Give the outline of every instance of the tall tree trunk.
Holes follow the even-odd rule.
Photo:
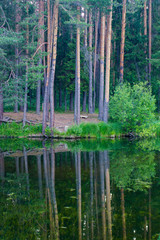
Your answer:
[[[111,45],[112,27],[112,6],[113,0],[111,0],[111,6],[109,8],[110,11],[107,17],[107,23],[106,40],[106,68],[105,85],[105,94],[104,103],[103,118],[104,122],[108,122],[108,118],[109,104],[109,99],[110,81],[110,72],[111,54]]]
[[[93,113],[92,98],[92,35],[93,31],[92,26],[92,13],[90,10],[89,15],[89,25],[90,23],[89,30],[89,104],[88,108],[90,109],[88,109],[89,113]]]
[[[3,120],[3,94],[2,85],[0,82],[0,123],[1,125],[1,120]]]
[[[125,34],[126,18],[126,0],[123,0],[123,4],[122,17],[122,21],[121,36],[121,40],[120,55],[120,83],[123,83],[124,67],[124,55],[125,39]]]
[[[86,112],[86,105],[87,95],[87,91],[84,91],[83,94],[83,110],[81,111]]]
[[[100,81],[99,98],[99,119],[102,120],[103,116],[103,105],[104,89],[104,47],[105,43],[104,45],[105,39],[105,17],[104,13],[102,13],[101,20],[101,28],[100,45]]]
[[[64,94],[64,98],[65,108],[65,112],[67,112],[67,92],[65,88]]]
[[[146,4],[147,4],[145,0],[144,5],[144,35],[146,39],[145,40],[145,47],[144,54],[145,52],[146,62],[147,62],[147,8]],[[145,69],[146,73],[146,81],[148,78],[148,67],[146,63]]]
[[[80,28],[81,27],[77,26],[76,43],[76,69],[75,86],[76,86],[75,91],[75,114],[76,112],[75,117],[75,122],[76,124],[80,124]],[[77,15],[77,20],[80,21],[80,14]],[[80,7],[78,5],[77,9],[79,13],[80,10]]]
[[[116,59],[115,61],[116,57],[115,55],[116,49],[116,40],[114,40],[113,49],[113,57],[114,55],[113,59],[114,57],[113,62],[113,89],[115,89],[115,73],[116,75],[115,65]]]
[[[43,30],[44,22],[44,4],[43,0],[40,0],[39,3],[39,15],[40,13],[39,22],[39,34],[38,45],[42,46],[40,48],[40,52],[42,55],[42,53],[44,49],[43,42],[44,44],[44,28]],[[39,79],[37,83],[37,87],[36,104],[36,113],[39,114],[40,114],[40,106],[41,90],[41,79]],[[39,63],[39,65],[42,65],[42,56],[40,56]]]
[[[16,112],[17,114],[18,110],[18,81],[19,73],[18,69],[19,61],[19,51],[18,44],[16,44],[15,50],[16,66],[16,77],[15,92],[15,99],[14,112]],[[20,9],[17,3],[16,5],[16,32],[18,35],[19,31],[19,24],[21,20],[21,16]]]
[[[73,111],[73,90],[70,94],[70,111]]]
[[[54,126],[55,117],[54,116],[54,86],[55,72],[56,64],[57,48],[57,41],[58,25],[58,12],[59,2],[60,1],[56,0],[54,4],[53,15],[54,20],[53,37],[53,42],[52,57],[51,74],[50,92],[50,128],[52,129]]]
[[[50,0],[47,0],[48,16],[48,31],[47,36],[48,40],[47,55],[48,53],[47,58],[47,78],[45,84],[44,102],[43,107],[43,112],[42,133],[45,134],[45,132],[47,121],[47,101],[48,103],[47,99],[49,99],[49,87],[50,71],[50,61],[51,45],[51,26],[50,24],[51,20],[50,11],[51,13],[50,6]]]
[[[29,52],[28,48],[29,42],[29,25],[28,20],[27,18],[26,35],[26,46],[27,44],[26,51],[26,72],[25,87],[25,91],[24,102],[23,117],[23,127],[24,127],[26,123],[26,118],[27,106],[27,102],[28,86],[28,56]],[[29,8],[28,3],[26,7],[27,17],[28,17],[29,12]]]
[[[150,59],[151,61],[152,47],[152,0],[149,0],[149,82],[151,85],[151,64]]]
[[[94,80],[93,85],[93,113],[95,110],[96,94],[96,76],[97,60],[97,49],[98,43],[97,45],[98,41],[98,32],[99,16],[99,8],[98,10],[95,22],[95,42],[94,57],[94,67],[93,82]]]

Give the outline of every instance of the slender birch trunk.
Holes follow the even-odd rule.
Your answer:
[[[93,113],[92,98],[92,74],[93,76],[92,71],[92,37],[93,33],[92,24],[92,11],[90,11],[89,14],[89,25],[90,23],[89,30],[89,110],[88,108],[89,112],[89,113]]]
[[[150,59],[151,61],[152,47],[152,0],[149,0],[149,82],[151,85],[151,64]]]
[[[87,94],[87,90],[86,90],[84,91],[83,92],[83,102],[82,111],[85,112],[86,112],[86,108]],[[85,52],[87,52],[87,44],[88,46],[87,40],[87,36],[88,30],[87,32],[87,27],[86,25],[84,32],[84,40]],[[87,15],[87,10],[85,10],[85,22],[87,26],[87,17],[88,13]]]
[[[76,105],[75,103],[76,115],[75,122],[76,124],[80,124],[80,28],[81,27],[77,26],[76,43],[76,74],[75,83],[76,81],[75,85],[77,85],[75,92],[75,101]],[[78,13],[77,18],[77,20],[80,21],[80,16]],[[80,7],[78,5],[77,10],[80,11]]]
[[[95,22],[95,42],[94,57],[94,67],[93,82],[93,113],[95,110],[96,94],[96,75],[97,59],[97,49],[98,43],[97,45],[98,41],[98,32],[99,16],[99,8],[98,10]]]
[[[50,128],[52,129],[54,126],[54,119],[55,121],[54,112],[54,86],[55,72],[56,64],[57,48],[57,41],[58,25],[58,12],[59,2],[60,1],[56,0],[54,4],[53,15],[54,20],[53,37],[53,42],[52,47],[53,45],[52,52],[52,60],[51,71],[51,75],[50,92]]]
[[[121,39],[120,54],[120,83],[123,83],[124,69],[124,55],[125,39],[125,34],[126,18],[126,0],[123,0],[123,4],[122,17],[122,22],[121,35]]]
[[[112,6],[113,0],[111,0],[111,6],[109,8],[110,11],[107,17],[107,23],[106,40],[106,68],[105,85],[105,94],[104,103],[103,118],[104,122],[108,122],[108,118],[109,104],[109,99],[110,81],[110,72],[111,54],[111,46],[112,28]]]
[[[29,26],[28,19],[27,20],[26,39],[26,46],[27,44],[26,51],[26,73],[25,86],[25,90],[24,103],[23,118],[23,127],[24,127],[26,123],[26,118],[27,106],[27,102],[28,86],[28,56],[29,52],[28,48],[29,40]],[[28,3],[26,7],[27,16],[28,18],[29,11]]]
[[[104,47],[105,43],[104,45],[105,39],[105,17],[104,13],[102,13],[101,20],[101,28],[100,45],[100,80],[99,97],[99,119],[102,120],[103,116],[103,104],[104,88]]]

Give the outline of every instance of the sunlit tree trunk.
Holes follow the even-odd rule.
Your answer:
[[[26,123],[26,118],[27,106],[27,102],[28,86],[28,56],[29,52],[28,48],[29,42],[29,23],[27,18],[26,34],[26,46],[27,44],[26,51],[26,74],[25,78],[26,76],[25,83],[25,91],[24,102],[23,117],[23,127],[24,127]],[[29,11],[29,7],[27,3],[26,10],[27,16],[28,18]]]
[[[76,74],[75,81],[75,122],[76,124],[80,124],[80,28],[77,23],[77,27],[76,42],[76,72],[75,76]],[[77,16],[77,20],[80,21],[80,15],[78,14]],[[77,10],[79,12],[80,11],[80,7],[78,5]]]
[[[90,23],[89,30],[89,110],[88,108],[89,113],[93,113],[92,98],[92,74],[93,76],[92,71],[92,37],[93,33],[92,24],[92,11],[90,11],[89,14],[89,25]]]
[[[53,13],[54,20],[53,37],[53,42],[52,57],[51,74],[50,92],[50,128],[53,129],[54,125],[54,93],[54,87],[55,71],[56,64],[57,48],[57,41],[58,25],[58,10],[59,2],[60,1],[56,0],[54,4],[54,8]],[[53,132],[52,133],[53,135]]]
[[[39,15],[40,13],[39,22],[39,34],[38,45],[42,46],[40,48],[40,53],[42,54],[44,47],[43,45],[44,41],[44,31],[43,27],[44,23],[44,4],[43,0],[40,0],[39,3]],[[41,90],[41,79],[39,79],[37,83],[37,87],[36,104],[36,113],[39,114],[40,114],[40,106]],[[42,56],[40,56],[39,63],[39,65],[42,65]]]
[[[100,81],[99,98],[99,119],[102,120],[103,116],[103,105],[104,89],[104,50],[105,34],[105,17],[104,13],[102,13],[101,20],[101,28],[100,45]]]
[[[51,20],[50,11],[51,13],[50,6],[50,0],[47,0],[48,17],[48,32],[47,36],[48,40],[47,51],[47,77],[45,83],[45,91],[44,95],[43,112],[43,120],[42,124],[43,126],[42,133],[45,134],[45,132],[47,121],[47,104],[49,97],[49,86],[50,70],[50,61],[51,45]]]
[[[95,42],[94,57],[94,67],[93,82],[94,80],[93,87],[94,90],[93,91],[93,113],[95,110],[96,94],[96,76],[97,60],[97,54],[98,38],[98,32],[99,16],[99,9],[98,9],[95,22]]]
[[[152,47],[152,0],[149,0],[149,82],[151,85],[151,64],[150,59],[151,61]]]
[[[121,35],[121,39],[120,54],[120,83],[123,83],[124,69],[124,55],[125,39],[125,34],[126,18],[126,0],[123,0],[123,5],[122,16],[122,20]]]
[[[110,81],[110,72],[111,54],[111,45],[112,27],[112,4],[113,0],[111,0],[111,6],[109,8],[110,11],[107,17],[107,23],[106,40],[106,68],[105,85],[105,92],[104,103],[103,118],[104,122],[108,122],[108,118],[109,104],[109,99]]]

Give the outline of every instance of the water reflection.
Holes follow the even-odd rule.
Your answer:
[[[159,153],[151,152],[136,152],[129,148],[128,151],[118,150],[110,151],[108,150],[96,152],[82,152],[80,151],[72,152],[67,151],[55,153],[55,149],[51,144],[48,148],[44,142],[43,149],[33,151],[29,151],[23,146],[23,151],[12,154],[0,153],[0,176],[2,183],[1,187],[0,208],[2,219],[0,226],[0,239],[54,239],[58,240],[65,239],[90,240],[139,239],[158,239],[160,232],[160,203],[158,198],[160,191],[158,187],[159,181],[159,168],[155,166]]]

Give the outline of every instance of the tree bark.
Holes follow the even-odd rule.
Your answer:
[[[47,55],[48,53],[47,58],[47,76],[45,84],[44,102],[43,107],[43,116],[42,129],[42,133],[45,134],[45,131],[47,123],[47,101],[48,103],[47,99],[49,99],[49,86],[50,70],[50,60],[51,44],[51,28],[50,23],[51,19],[50,12],[51,11],[50,8],[50,0],[47,0],[48,16],[48,31],[47,35],[48,40]]]
[[[26,51],[26,73],[25,86],[25,90],[24,103],[23,118],[23,127],[24,127],[26,123],[26,118],[27,106],[27,102],[28,86],[28,56],[29,52],[28,48],[29,42],[29,25],[28,20],[27,18],[26,35],[26,46],[27,44]],[[28,3],[26,7],[27,17],[28,17],[29,12],[29,8]]]
[[[80,28],[77,24],[76,44],[76,70],[75,85],[77,85],[75,89],[75,109],[76,113],[75,118],[75,122],[76,124],[80,124]],[[80,16],[78,13],[77,18],[77,20],[80,21]],[[77,9],[79,13],[80,10],[80,7],[78,5]]]
[[[39,21],[39,33],[38,46],[43,46],[40,49],[40,50],[41,55],[44,49],[43,42],[44,44],[44,31],[43,27],[44,23],[44,4],[43,0],[40,0],[39,3],[39,12],[40,16]],[[41,90],[41,80],[39,79],[37,83],[37,87],[36,104],[36,113],[39,114],[40,114],[40,106]],[[42,65],[42,56],[40,56],[39,63],[39,65]]]
[[[107,17],[107,23],[106,40],[106,68],[105,85],[105,94],[104,103],[103,118],[104,122],[108,122],[108,118],[109,104],[109,99],[110,81],[110,72],[111,54],[111,46],[112,28],[112,6],[113,0],[111,0],[111,6],[109,8],[110,11]]]
[[[152,47],[152,0],[149,0],[149,84],[151,84],[151,64],[150,59],[151,61]]]
[[[123,4],[122,17],[122,21],[121,36],[121,40],[120,55],[120,83],[123,83],[124,69],[124,55],[125,39],[125,34],[126,18],[126,0],[123,0]]]
[[[93,33],[92,24],[92,13],[90,10],[89,15],[89,25],[90,23],[89,30],[89,104],[88,108],[90,109],[88,109],[89,113],[93,113],[92,98],[92,37]]]
[[[19,73],[18,69],[19,61],[19,51],[18,44],[16,44],[15,51],[16,67],[16,78],[15,93],[15,101],[14,112],[16,112],[17,114],[18,110],[18,81]],[[21,16],[20,9],[18,6],[18,4],[16,4],[16,21],[15,19],[16,23],[16,33],[19,33],[19,28],[20,30],[19,24],[21,20]]]
[[[99,119],[102,120],[103,118],[103,104],[104,88],[104,51],[105,29],[105,17],[104,13],[102,13],[101,20],[101,28],[100,45],[100,80],[99,97]]]
[[[73,111],[73,92],[71,92],[70,95],[70,111]]]
[[[93,85],[93,112],[95,112],[95,108],[96,96],[96,76],[97,60],[97,49],[98,43],[97,45],[98,41],[98,32],[99,16],[99,8],[98,10],[95,22],[95,42],[94,57],[94,67],[93,82],[94,80]]]
[[[56,0],[54,4],[53,15],[54,21],[53,36],[53,40],[52,57],[51,74],[50,92],[50,128],[52,129],[54,126],[55,119],[54,114],[54,87],[55,71],[56,65],[57,49],[57,41],[58,25],[58,12],[59,2],[60,1]]]
[[[146,37],[145,42],[145,48],[144,52],[146,59],[146,64],[147,62],[147,40],[146,42],[147,38],[147,8],[146,4],[147,4],[145,0],[144,5],[144,36]],[[148,79],[148,68],[147,63],[145,67],[146,75],[146,82]]]
[[[84,91],[83,94],[83,110],[81,111],[86,112],[86,107],[87,95],[87,91]]]

